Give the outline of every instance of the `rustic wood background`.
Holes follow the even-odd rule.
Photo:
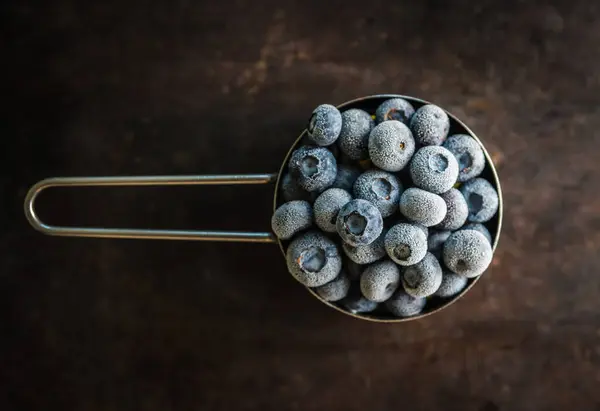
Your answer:
[[[0,410],[395,410],[600,410],[600,161],[600,3],[592,1],[317,1],[141,1],[22,0],[2,3],[2,152],[0,239]],[[23,218],[22,201],[28,186],[47,176],[274,172],[314,106],[382,92],[409,94],[438,103],[465,120],[485,142],[499,166],[505,197],[505,225],[493,267],[468,296],[442,313],[414,323],[382,326],[348,318],[317,302],[288,275],[276,245],[258,245],[51,238],[33,231]],[[60,223],[187,228],[265,230],[269,224],[272,187],[57,190],[40,198],[41,217]]]

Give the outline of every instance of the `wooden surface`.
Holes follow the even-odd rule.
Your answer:
[[[600,143],[600,7],[592,1],[529,2],[503,1],[260,1],[103,1],[58,0],[36,3],[26,0],[2,4],[3,162],[0,228],[0,409],[5,410],[430,410],[600,410],[600,208],[598,147]],[[498,162],[504,191],[505,225],[493,267],[466,298],[441,313],[418,322],[399,325],[370,324],[346,317],[317,302],[288,275],[276,245],[258,245],[51,238],[33,231],[23,218],[22,201],[28,186],[47,176],[274,172],[314,106],[382,92],[409,94],[436,102],[463,119],[481,137]],[[123,189],[49,192],[40,199],[41,216],[56,223],[144,226],[158,228],[269,229],[272,187]]]

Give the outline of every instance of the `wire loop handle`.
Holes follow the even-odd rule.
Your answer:
[[[277,241],[271,232],[200,231],[194,230],[171,230],[81,227],[55,226],[46,224],[40,220],[35,211],[35,200],[42,191],[52,187],[115,186],[171,186],[194,185],[237,185],[244,184],[249,185],[274,183],[277,179],[277,174],[241,174],[237,175],[146,176],[88,177],[60,177],[41,180],[32,186],[25,197],[24,208],[25,214],[30,224],[37,230],[45,234],[55,236],[106,238],[135,239],[184,240],[231,242],[273,243]]]

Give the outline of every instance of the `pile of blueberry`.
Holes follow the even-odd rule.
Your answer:
[[[427,104],[416,109],[406,99],[392,98],[382,102],[373,115],[361,109],[353,108],[341,111],[329,104],[318,105],[310,118],[305,139],[291,154],[287,169],[281,178],[279,198],[283,200],[272,216],[272,230],[285,244],[288,271],[302,284],[313,289],[319,297],[351,313],[374,313],[409,318],[423,312],[428,304],[456,296],[466,287],[470,279],[481,275],[492,262],[492,238],[485,224],[498,212],[499,198],[494,186],[481,176],[486,164],[484,154],[478,142],[467,134],[450,134],[450,120],[445,111],[436,105]]]

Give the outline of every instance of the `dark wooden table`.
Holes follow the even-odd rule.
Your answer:
[[[600,6],[594,1],[527,2],[507,1],[239,1],[46,1],[3,2],[2,153],[0,240],[0,410],[401,410],[600,410],[600,164],[598,157],[600,142]],[[23,196],[30,185],[47,176],[274,172],[314,106],[382,92],[409,94],[434,101],[464,119],[485,141],[499,166],[505,197],[505,226],[492,269],[471,293],[443,313],[412,324],[384,325],[361,322],[342,315],[317,302],[288,275],[277,246],[262,245],[51,238],[32,231],[22,213]],[[214,188],[100,189],[50,192],[40,199],[41,217],[60,223],[181,228],[264,230],[269,226],[272,187]]]

